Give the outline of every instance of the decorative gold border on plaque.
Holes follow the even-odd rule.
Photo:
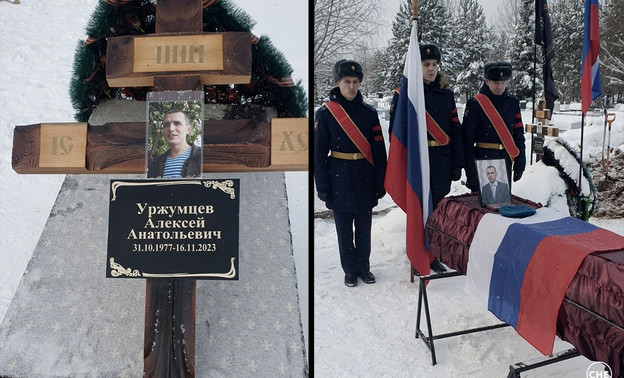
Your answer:
[[[129,268],[125,268],[121,265],[120,264],[115,262],[113,257],[111,257],[109,261],[110,261],[110,266],[111,270],[110,274],[114,277],[124,276],[135,277],[141,276],[141,273],[137,270],[131,271],[131,269]]]
[[[221,189],[224,193],[229,194],[231,199],[237,198],[236,197],[235,191],[233,187],[234,184],[232,180],[217,181],[213,181],[211,180],[209,181],[204,181],[203,183],[206,188],[210,188],[211,187],[216,190],[217,189]]]
[[[183,180],[181,181],[140,182],[132,182],[116,181],[111,184],[112,197],[111,202],[116,200],[116,192],[118,188],[126,186],[147,186],[154,185],[158,186],[171,185],[203,185],[207,188],[219,189],[230,196],[231,200],[237,197],[233,187],[234,183],[233,180],[225,180],[221,181],[209,180],[200,181],[192,180]],[[119,264],[115,262],[112,256],[110,262],[111,269],[117,269],[111,271],[111,275],[115,277],[123,275],[134,277],[141,276],[146,278],[179,277],[205,277],[226,278],[230,279],[236,277],[236,270],[234,262],[236,258],[232,256],[230,272],[224,273],[199,273],[195,274],[183,273],[168,273],[164,274],[146,273],[141,273],[137,270],[125,269]]]
[[[184,277],[188,278],[197,277],[204,277],[227,278],[234,278],[236,275],[236,271],[234,262],[236,257],[231,257],[231,268],[229,272],[225,273],[199,273],[195,274],[183,273],[158,274],[150,273],[142,273],[142,276],[146,278],[180,278]]]
[[[233,180],[214,181],[214,180],[199,181],[193,180],[183,180],[179,181],[170,181],[148,182],[132,182],[116,181],[111,184],[112,197],[111,202],[116,200],[116,192],[118,188],[126,186],[147,186],[154,185],[158,186],[175,185],[204,185],[205,188],[221,189],[224,193],[229,194],[231,199],[236,198]]]

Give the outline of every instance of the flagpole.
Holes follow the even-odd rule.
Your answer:
[[[536,73],[537,67],[536,63],[537,57],[537,51],[536,44],[534,44],[534,64],[533,81],[532,102],[533,100],[532,107],[532,122],[530,123],[535,123],[535,110],[536,90]],[[531,156],[532,158],[532,153]]]
[[[579,174],[579,181],[578,208],[581,212],[582,204],[582,187],[581,185],[583,172],[582,165],[585,115],[590,108],[592,101],[599,97],[602,93],[600,78],[599,55],[600,46],[599,19],[599,0],[585,0],[584,29],[581,62],[581,93],[582,113],[581,134]]]
[[[583,146],[584,132],[585,116],[585,112],[582,112],[581,132],[580,151],[579,177],[578,184],[579,189],[578,198],[577,209],[580,215],[582,213],[582,188],[581,184],[583,173],[582,164],[583,166]]]
[[[533,80],[532,103],[532,119],[531,123],[535,125],[535,113],[536,91],[536,70],[537,51],[536,44],[534,44],[534,65]],[[531,134],[531,144],[530,161],[530,165],[532,165],[533,161],[533,143],[534,135],[532,131]]]
[[[537,49],[538,35],[541,37],[542,33],[541,32],[538,34],[538,26],[540,23],[540,10],[538,9],[539,1],[536,1],[535,20],[534,50],[534,62],[533,83],[533,87],[532,96],[533,94],[532,103],[532,119],[531,124],[535,124],[535,113],[536,91],[536,75],[537,71],[536,67],[537,55]],[[531,137],[530,166],[533,162],[533,152],[534,138],[534,134],[535,133],[531,132]]]
[[[410,230],[406,235],[406,254],[414,270],[421,276],[430,274],[430,264],[435,258],[430,250],[426,227],[428,219],[432,212],[432,200],[430,186],[430,169],[428,151],[424,94],[424,83],[422,73],[421,58],[418,40],[418,1],[411,0],[412,10],[412,22],[409,42],[401,82],[401,89],[398,98],[388,155],[388,160],[384,185],[387,192],[393,200],[406,214],[406,229]]]

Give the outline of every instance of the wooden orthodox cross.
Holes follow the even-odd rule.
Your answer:
[[[107,81],[111,87],[153,86],[154,91],[169,91],[200,90],[203,85],[249,83],[251,76],[251,34],[238,32],[202,33],[202,0],[159,0],[156,9],[156,29],[153,35],[112,37],[107,41]],[[86,123],[63,123],[20,126],[15,128],[12,161],[13,169],[19,173],[145,173],[145,123],[120,122],[94,127]],[[147,279],[146,286],[144,349],[144,377],[195,377],[195,305],[196,281],[191,279]],[[271,125],[263,125],[267,132],[251,133],[245,130],[249,120],[210,121],[221,123],[219,129],[233,130],[231,135],[214,132],[204,123],[204,145],[203,162],[204,172],[307,170],[308,121],[304,118],[272,119]]]
[[[151,35],[112,37],[107,41],[107,81],[111,87],[153,86],[155,91],[200,89],[204,85],[249,83],[251,76],[251,34],[241,32],[201,33],[202,23],[201,1],[159,1],[157,8],[156,33]],[[145,122],[111,122],[103,125],[92,125],[85,123],[51,123],[17,126],[14,131],[12,166],[17,173],[107,173],[145,173]],[[248,119],[205,121],[203,133],[203,172],[306,170],[308,165],[308,122],[306,118],[273,118],[270,123],[259,123]],[[197,21],[189,18],[188,3],[197,8]]]
[[[545,108],[545,101],[541,100],[538,105],[538,109],[534,110],[534,116],[537,120],[538,123],[525,125],[525,132],[531,133],[532,143],[531,141],[532,153],[536,153],[536,161],[539,161],[543,155],[544,136],[551,136],[555,137],[558,136],[558,127],[553,126],[549,126],[549,121],[551,118],[551,110]],[[532,154],[531,156],[531,163],[532,161]]]

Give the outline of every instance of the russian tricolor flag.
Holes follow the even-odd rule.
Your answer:
[[[429,250],[429,243],[425,231],[425,226],[432,211],[432,203],[429,180],[430,180],[424,96],[424,90],[420,52],[417,34],[418,27],[417,21],[413,20],[409,46],[402,79],[400,92],[396,109],[390,142],[385,182],[385,189],[395,202],[406,214],[406,253],[414,269],[421,275],[427,275],[430,271],[430,264],[434,259],[433,255]]]
[[[598,0],[585,0],[584,29],[584,33],[581,62],[581,88],[582,110],[583,115],[585,115],[593,100],[602,94],[599,61],[600,38],[599,31],[599,15]]]
[[[569,286],[584,258],[591,253],[624,249],[624,237],[569,216],[565,216],[547,207],[538,210],[536,215],[520,220],[507,218],[493,214],[486,214],[479,223],[469,251],[470,255],[467,271],[466,289],[487,305],[488,309],[501,320],[513,326],[519,334],[543,354],[551,354],[553,349],[558,312]]]

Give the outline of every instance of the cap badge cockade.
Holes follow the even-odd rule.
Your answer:
[[[352,72],[353,71],[355,71],[355,67],[353,64],[351,67]]]
[[[500,76],[502,77],[503,76],[503,72],[501,71],[499,75]]]
[[[431,49],[429,48],[426,49],[427,54],[430,54],[431,53]]]

